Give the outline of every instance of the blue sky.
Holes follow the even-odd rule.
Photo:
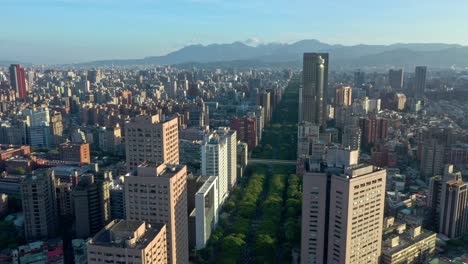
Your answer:
[[[155,55],[162,55],[190,44],[228,43],[253,39],[260,42],[292,42],[304,39],[317,39],[327,43],[354,44],[388,44],[400,42],[431,42],[468,44],[468,20],[467,15],[468,1],[462,0],[301,0],[0,0],[0,60],[15,60],[39,63],[56,63],[75,62],[104,59],[138,58]]]

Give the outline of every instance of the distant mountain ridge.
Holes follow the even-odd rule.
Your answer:
[[[229,44],[191,45],[162,56],[152,56],[141,59],[121,60],[106,60],[83,63],[78,65],[93,66],[116,65],[114,66],[135,65],[170,64],[205,63],[215,63],[239,61],[251,61],[264,64],[273,63],[283,63],[287,62],[299,66],[304,52],[330,52],[330,63],[333,68],[379,67],[397,66],[412,67],[416,65],[425,65],[438,68],[448,68],[453,66],[462,67],[468,66],[468,47],[456,44],[430,43],[400,43],[389,45],[370,45],[362,44],[349,46],[338,44],[328,44],[313,39],[311,40],[303,40],[289,44],[273,43],[250,46],[241,42],[236,42]]]

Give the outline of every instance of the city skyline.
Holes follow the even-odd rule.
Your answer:
[[[305,39],[318,39],[328,43],[349,45],[364,44],[388,44],[404,42],[428,43],[433,42],[468,44],[468,40],[464,35],[462,26],[467,22],[462,11],[468,7],[467,3],[451,1],[451,5],[441,5],[436,1],[427,1],[423,7],[416,1],[394,1],[387,3],[375,3],[368,0],[350,3],[339,1],[328,3],[298,0],[293,2],[271,1],[243,1],[234,3],[221,0],[189,0],[165,1],[141,0],[136,1],[110,0],[101,1],[87,0],[48,0],[39,2],[27,0],[14,1],[4,0],[2,22],[17,21],[13,26],[5,27],[0,40],[0,47],[2,60],[37,63],[72,63],[104,59],[126,59],[162,55],[191,44],[231,43],[237,41],[243,41],[251,45],[274,42],[289,43]],[[349,23],[344,24],[337,17],[349,17]],[[319,22],[310,23],[310,12],[313,12],[314,20]],[[437,23],[431,18],[435,16],[439,18]],[[313,11],[315,7],[319,7],[318,12]]]

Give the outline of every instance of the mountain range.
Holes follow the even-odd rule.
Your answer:
[[[363,44],[350,46],[324,43],[317,40],[303,40],[290,44],[271,43],[251,46],[241,42],[236,42],[229,44],[192,45],[183,48],[163,56],[152,56],[141,59],[119,60],[109,60],[97,61],[79,64],[83,66],[124,66],[128,65],[179,64],[211,64],[218,65],[222,64],[261,65],[282,65],[286,64],[300,68],[303,52],[330,52],[330,67],[335,69],[358,68],[370,68],[399,67],[412,68],[417,65],[426,65],[430,67],[437,68],[463,67],[468,66],[468,47],[456,44],[430,43],[401,43],[389,45],[367,45]]]

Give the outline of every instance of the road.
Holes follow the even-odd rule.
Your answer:
[[[268,159],[250,159],[248,160],[249,164],[260,164],[277,165],[296,165],[296,160],[286,160]]]

